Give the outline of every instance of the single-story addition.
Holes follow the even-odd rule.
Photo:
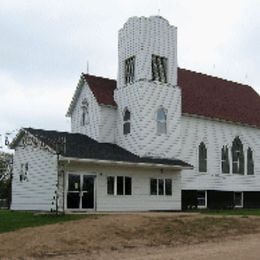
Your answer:
[[[56,209],[63,212],[70,211],[138,211],[161,210],[181,210],[181,169],[192,169],[192,166],[180,160],[170,159],[158,159],[138,156],[126,150],[115,144],[107,143],[100,143],[85,135],[72,133],[22,128],[10,147],[15,149],[11,210],[40,210],[47,211]]]

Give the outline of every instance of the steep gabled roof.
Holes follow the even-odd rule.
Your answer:
[[[87,74],[83,74],[85,79],[97,100],[98,103],[100,104],[116,106],[116,104],[114,100],[114,91],[116,87],[116,82],[115,80],[107,79],[109,78],[98,77],[91,75]]]
[[[71,114],[76,104],[76,102],[84,85],[84,84],[88,84],[89,87],[93,93],[96,99],[99,104],[107,105],[116,106],[116,103],[115,103],[113,94],[116,87],[116,82],[117,81],[106,78],[99,77],[87,74],[82,73],[76,89],[73,96],[72,100],[67,111],[66,116],[71,116]]]
[[[260,127],[260,97],[254,89],[249,86],[202,74],[183,69],[178,69],[178,84],[182,90],[182,112],[184,113],[219,119],[229,121],[241,123]]]
[[[254,89],[249,86],[237,83],[219,78],[179,68],[178,71],[178,84],[182,90],[182,113],[186,114],[195,115],[239,123],[260,127],[260,97]],[[82,74],[84,76],[84,80],[87,82],[96,98],[98,103],[107,105],[116,106],[113,96],[114,89],[116,88],[116,81],[90,75]]]
[[[115,144],[107,143],[100,143],[89,137],[87,135],[47,130],[28,128],[24,128],[24,131],[28,132],[39,140],[44,143],[55,151],[58,142],[62,145],[64,141],[63,149],[59,149],[60,153],[63,157],[82,159],[91,159],[96,160],[111,161],[142,164],[158,164],[168,166],[176,166],[184,168],[192,168],[192,166],[183,161],[176,159],[164,159],[158,158],[140,157],[130,152]]]

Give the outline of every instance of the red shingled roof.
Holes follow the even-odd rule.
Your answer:
[[[199,73],[198,73],[183,69],[178,69],[178,84],[182,90],[182,112],[185,113],[198,115],[230,121],[243,123],[260,127],[260,96],[249,86],[229,81]]]
[[[114,90],[116,87],[116,81],[114,80],[109,79],[95,76],[87,74],[84,74],[85,79],[97,100],[98,103],[100,104],[116,106],[116,102],[115,104],[113,93],[114,95]]]
[[[183,69],[178,69],[178,84],[182,90],[182,113],[190,114],[214,118],[228,121],[237,122],[260,127],[260,96],[249,86],[207,75]],[[116,106],[113,95],[113,92],[116,87],[116,81],[104,78],[84,74],[85,78],[99,103],[102,104]]]

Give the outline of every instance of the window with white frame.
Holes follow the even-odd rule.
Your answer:
[[[199,172],[207,172],[207,149],[205,144],[203,143],[205,142],[201,142],[199,146]]]
[[[172,195],[172,179],[166,178],[151,178],[150,181],[150,195],[168,195],[168,196]]]
[[[131,121],[131,114],[130,112],[126,107],[124,112],[123,119],[123,134],[126,135],[130,133],[131,129],[131,124],[130,119]]]
[[[81,104],[81,126],[85,126],[88,122],[89,118],[88,120],[88,103],[86,99],[84,99]]]
[[[165,109],[162,107],[157,110],[156,118],[157,124],[157,134],[166,134],[167,132],[167,113],[166,109]]]
[[[107,179],[107,194],[110,195],[132,195],[132,178],[127,176],[108,176]]]
[[[222,166],[221,164],[222,172],[223,173],[230,173],[229,157],[229,151],[227,146],[223,146],[221,152]]]
[[[200,208],[206,208],[207,206],[207,192],[205,191],[197,191],[197,207]]]
[[[157,55],[152,55],[152,80],[154,81],[158,81],[163,83],[167,83],[167,59],[166,57],[162,57]]]
[[[20,168],[20,172],[19,176],[20,182],[27,181],[29,181],[28,176],[29,166],[28,162],[24,163],[21,163]]]
[[[233,174],[239,174],[243,175],[244,173],[244,158],[243,145],[239,137],[236,137],[233,142],[232,145],[232,170]]]

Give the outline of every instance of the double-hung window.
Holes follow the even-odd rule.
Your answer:
[[[151,178],[150,181],[150,195],[172,195],[172,179],[166,178],[165,179],[161,178]]]
[[[110,195],[132,195],[132,178],[127,176],[108,176],[107,179],[107,194]]]

